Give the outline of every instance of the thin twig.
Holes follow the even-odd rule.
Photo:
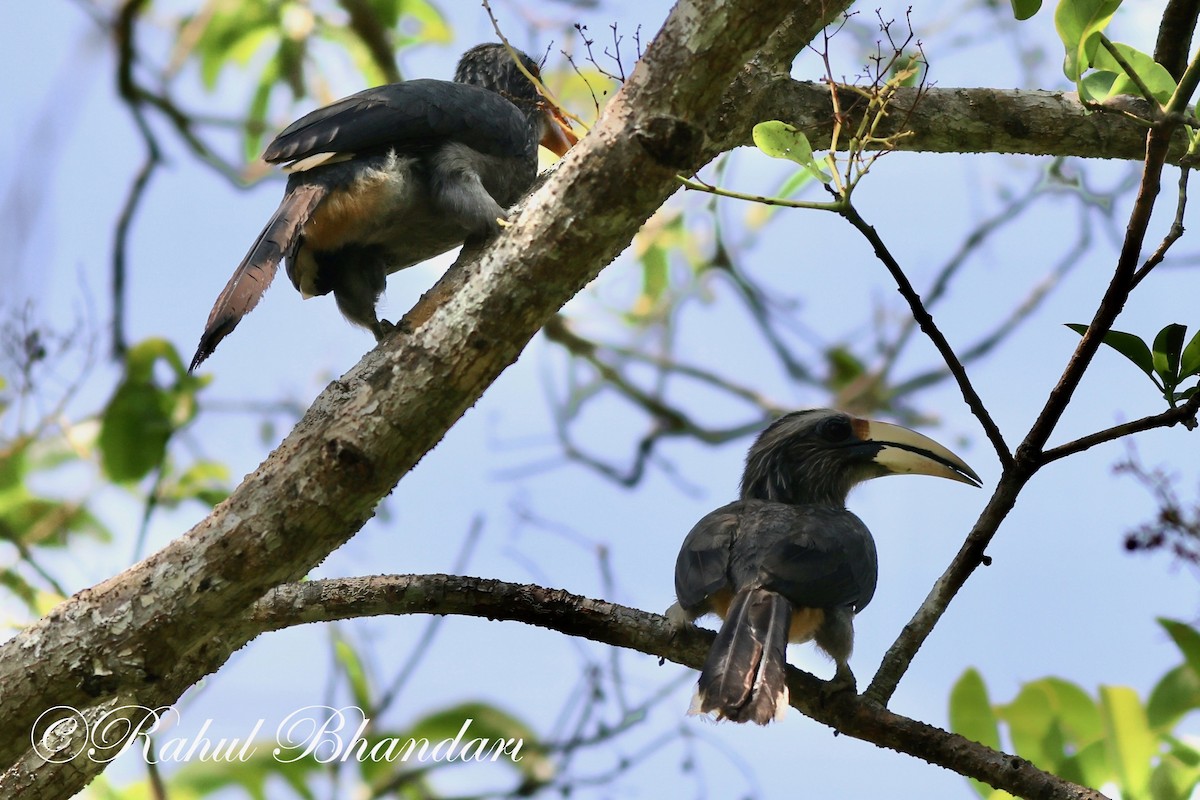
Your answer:
[[[1003,472],[992,497],[951,563],[935,584],[925,600],[885,655],[866,693],[873,702],[886,704],[918,651],[966,580],[984,560],[984,551],[1016,501],[1022,488],[1044,462],[1043,446],[1056,427],[1104,337],[1123,308],[1134,285],[1133,279],[1161,182],[1162,171],[1175,127],[1168,119],[1149,130],[1142,179],[1113,275],[1088,329],[1081,339],[1039,415]],[[1200,82],[1200,66],[1194,61],[1187,72],[1195,75],[1195,82]],[[1178,90],[1168,107],[1169,112],[1180,100]]]
[[[1008,467],[1012,462],[1013,457],[999,429],[971,382],[960,360],[926,308],[920,296],[913,287],[907,276],[876,230],[862,218],[852,204],[847,203],[840,213],[872,246],[876,255],[889,271],[901,295],[908,303],[917,324],[935,346],[957,384],[971,412],[981,424],[1003,467]]]
[[[1100,34],[1099,38],[1101,44],[1108,52],[1138,89],[1143,98],[1161,110],[1161,106],[1151,90],[1140,75],[1136,71],[1112,41],[1104,34]]]
[[[1196,416],[1200,408],[1200,391],[1184,403],[1159,414],[1120,424],[1079,438],[1075,440],[1043,452],[1040,457],[1040,466],[1083,451],[1095,446],[1137,433],[1163,427],[1170,427],[1180,423],[1187,425],[1191,421],[1194,428]]]
[[[1159,264],[1163,261],[1168,250],[1186,231],[1183,223],[1187,200],[1187,183],[1190,172],[1189,166],[1181,166],[1180,171],[1175,218],[1167,234],[1156,250],[1134,274],[1132,281],[1134,288]]]

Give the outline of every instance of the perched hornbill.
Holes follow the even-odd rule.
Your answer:
[[[922,473],[980,486],[978,475],[952,452],[921,434],[899,426],[856,418],[838,411],[821,409],[793,412],[772,423],[750,447],[740,489],[740,499],[708,514],[688,533],[675,564],[676,603],[667,613],[679,627],[711,611],[725,618],[699,678],[690,714],[714,713],[718,719],[765,724],[782,716],[789,702],[784,670],[787,643],[812,640],[836,662],[835,687],[852,687],[855,681],[848,665],[853,643],[853,616],[871,601],[877,582],[877,558],[873,538],[861,520],[844,507],[848,492],[860,481],[891,474]]]
[[[554,107],[542,98],[503,44],[480,44],[467,51],[458,63],[453,81],[420,79],[370,88],[305,115],[281,132],[267,147],[262,158],[269,163],[283,163],[290,174],[283,200],[217,299],[190,367],[193,371],[256,304],[284,258],[291,281],[306,298],[332,292],[343,315],[382,338],[392,327],[377,317],[376,304],[389,274],[498,231],[505,210],[530,188],[536,177],[538,143],[562,156],[576,139]],[[528,55],[517,53],[528,73],[538,76],[538,66]]]

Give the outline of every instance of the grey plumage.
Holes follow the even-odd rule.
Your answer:
[[[345,317],[382,338],[392,327],[377,317],[376,306],[389,274],[469,242],[480,241],[498,232],[507,207],[519,200],[536,179],[538,142],[562,155],[574,140],[502,44],[484,44],[467,51],[459,62],[454,82],[420,79],[368,89],[307,114],[282,131],[263,152],[265,162],[283,164],[289,178],[283,202],[215,302],[190,368],[194,370],[257,303],[284,259],[292,283],[306,298],[332,292]],[[517,53],[526,69],[536,77],[539,68],[527,55]]]
[[[871,602],[877,583],[877,558],[874,540],[863,522],[844,507],[848,491],[858,482],[886,474],[917,472],[978,484],[978,477],[956,456],[927,438],[898,426],[858,419],[830,409],[790,413],[770,425],[750,447],[741,483],[740,499],[706,515],[689,532],[679,552],[675,574],[677,604],[669,614],[678,624],[714,612],[725,618],[699,679],[691,713],[713,713],[719,718],[764,724],[781,716],[788,702],[784,668],[786,643],[812,640],[835,661],[837,684],[852,686],[853,617]]]

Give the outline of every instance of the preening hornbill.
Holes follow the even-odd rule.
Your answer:
[[[980,486],[978,475],[947,448],[905,427],[857,418],[831,409],[792,412],[771,424],[750,447],[741,483],[740,499],[708,514],[688,533],[677,559],[675,574],[677,602],[667,613],[678,626],[714,611],[724,619],[699,679],[690,714],[714,714],[718,719],[765,724],[782,716],[789,702],[784,670],[787,643],[812,640],[836,662],[835,686],[854,686],[848,662],[853,646],[853,617],[870,602],[877,584],[877,558],[873,538],[861,520],[844,507],[848,492],[859,482],[888,474],[921,473]]]
[[[283,164],[289,174],[285,197],[217,299],[190,367],[193,371],[256,304],[284,258],[292,284],[306,297],[333,293],[343,315],[382,338],[392,327],[377,317],[376,304],[389,274],[498,231],[505,210],[530,188],[536,176],[538,143],[563,156],[576,139],[555,108],[541,97],[503,44],[480,44],[465,52],[457,66],[453,81],[418,79],[367,89],[303,116],[278,135],[264,151],[264,161]],[[538,76],[538,66],[528,55],[517,53],[528,73]]]

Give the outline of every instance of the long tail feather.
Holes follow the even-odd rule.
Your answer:
[[[716,717],[738,722],[752,721],[762,725],[782,717],[788,705],[789,694],[786,684],[785,654],[792,607],[782,595],[759,588],[741,590],[733,598],[701,674],[690,713],[697,714],[715,713]]]
[[[244,316],[254,308],[273,279],[282,260],[293,255],[299,240],[299,233],[327,192],[321,185],[303,184],[289,189],[278,208],[235,271],[213,306],[197,349],[188,370],[193,371],[214,351],[221,340],[233,330]]]

